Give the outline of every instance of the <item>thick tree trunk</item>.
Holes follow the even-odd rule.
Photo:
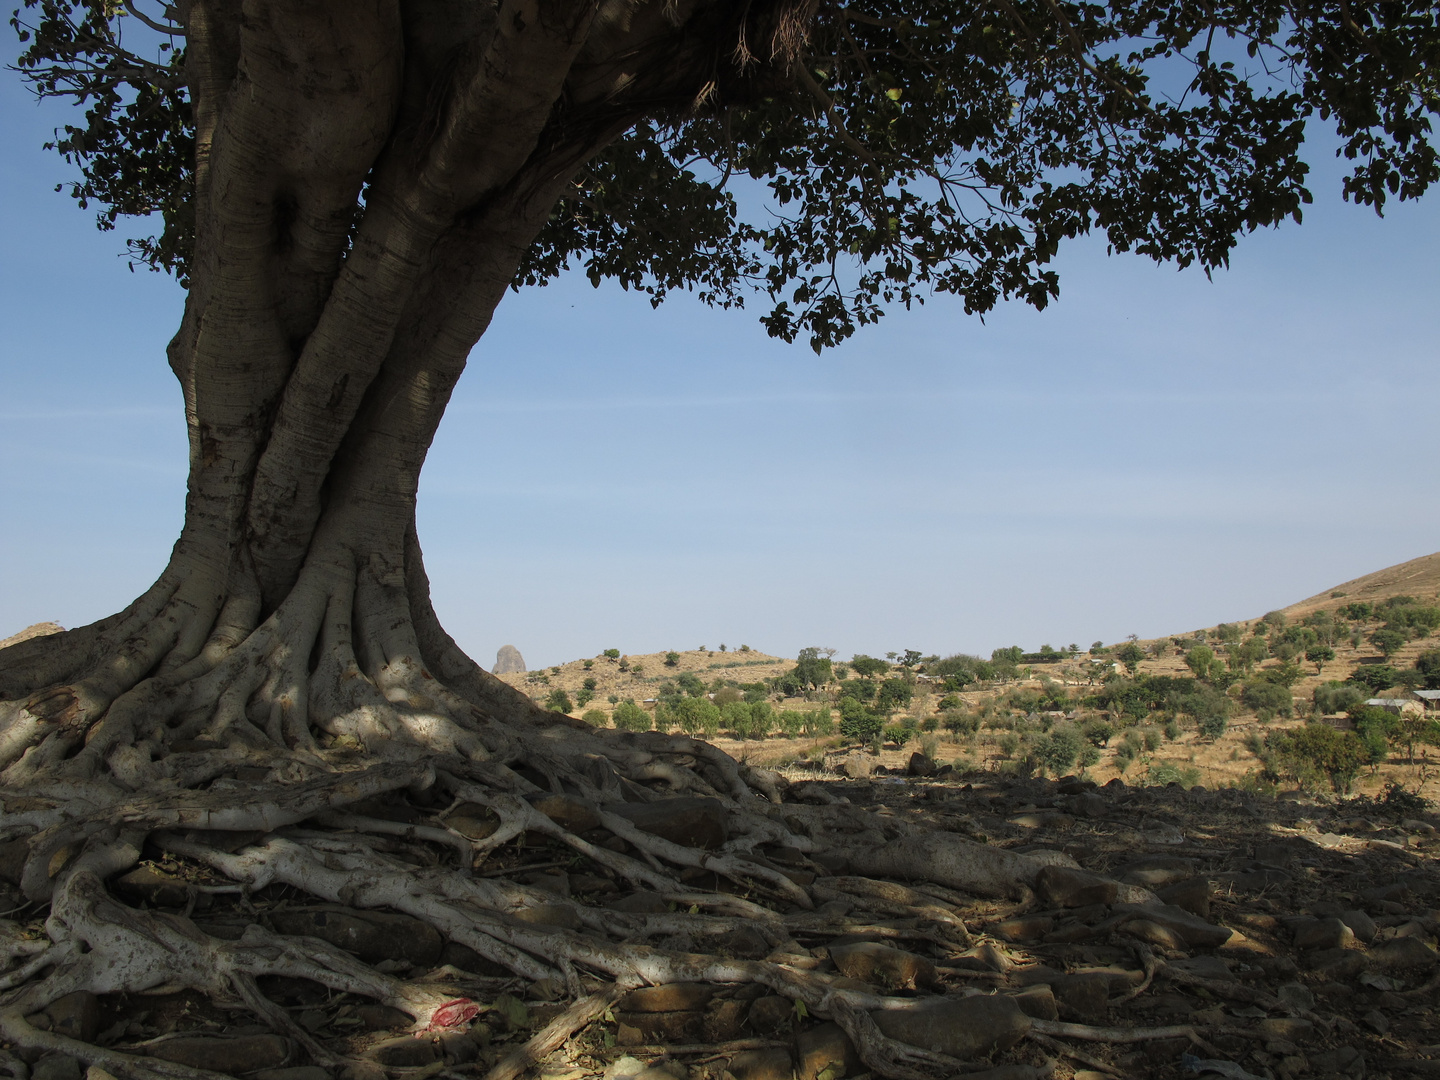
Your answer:
[[[809,17],[804,3],[596,5],[575,0],[503,0],[498,8],[431,0],[400,5],[382,0],[192,0],[184,12],[196,134],[196,245],[186,311],[168,358],[183,389],[191,453],[185,524],[164,574],[125,611],[90,626],[0,650],[0,861],[33,903],[50,903],[49,943],[0,980],[0,1037],[29,1048],[55,1049],[136,1079],[195,1073],[35,1031],[24,1018],[76,988],[105,993],[177,982],[248,1007],[330,1065],[329,1054],[255,988],[259,974],[297,975],[406,1009],[423,1028],[441,1002],[432,986],[384,975],[311,938],[279,939],[254,926],[239,943],[210,938],[182,917],[122,909],[107,899],[103,881],[160,847],[253,888],[280,881],[330,901],[406,911],[524,978],[553,978],[581,997],[580,971],[622,987],[681,980],[756,981],[842,1023],[875,1071],[909,1079],[954,1062],[883,1037],[864,1010],[904,1005],[776,962],[742,961],[650,948],[647,937],[755,928],[783,954],[796,928],[832,925],[811,913],[817,896],[757,852],[766,844],[803,854],[841,841],[837,821],[869,837],[889,826],[864,813],[779,805],[776,779],[689,738],[604,732],[539,709],[468,660],[435,619],[414,522],[418,474],[457,378],[551,208],[584,160],[641,116],[745,93],[783,73],[787,46]],[[675,910],[642,916],[571,904],[577,932],[535,927],[516,913],[554,903],[547,893],[468,875],[472,865],[519,836],[543,837],[628,884],[657,892]],[[947,886],[1022,892],[1043,862],[948,838],[894,848],[883,872],[920,880],[943,863]],[[456,870],[401,868],[378,847],[398,826],[345,810],[362,800],[409,790],[435,808],[464,803],[494,815],[494,832],[475,840],[432,809],[432,824],[398,828],[410,841],[463,856]],[[703,852],[645,833],[606,807],[681,792],[719,799],[733,835],[722,851]],[[874,910],[935,914],[931,897],[853,879]],[[578,803],[621,843],[598,847],[561,811],[531,805],[544,792]],[[681,884],[683,870],[706,870],[755,900]],[[603,994],[572,1011],[578,1025],[605,1008]],[[964,924],[950,916],[936,932],[967,944]],[[217,835],[256,830],[263,838],[221,843]],[[233,777],[266,770],[237,794]]]

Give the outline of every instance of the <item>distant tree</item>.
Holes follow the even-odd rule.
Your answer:
[[[604,711],[598,708],[588,710],[583,713],[581,719],[592,726],[599,727],[604,727],[609,719]]]
[[[1308,661],[1315,664],[1317,675],[1322,673],[1324,664],[1334,660],[1336,655],[1334,649],[1327,645],[1317,645],[1306,650],[1305,657]]]
[[[1348,794],[1358,771],[1371,760],[1369,749],[1354,732],[1341,732],[1323,722],[1314,722],[1292,731],[1274,733],[1265,740],[1264,753],[1267,769],[1278,776],[1289,776],[1308,788],[1326,779],[1336,794]]]
[[[1430,689],[1440,689],[1440,648],[1423,652],[1415,659],[1414,670],[1421,673],[1424,678],[1424,685]]]
[[[774,715],[775,724],[780,732],[787,738],[794,738],[799,736],[804,730],[805,713],[799,710],[791,709],[777,711]]]
[[[1397,740],[1406,746],[1406,755],[1412,764],[1415,762],[1415,749],[1417,745],[1440,746],[1440,723],[1429,714],[1418,712],[1406,712],[1397,717],[1399,728],[1396,736]]]
[[[546,700],[545,707],[549,711],[567,714],[571,712],[574,706],[568,694],[561,688],[557,687],[551,691]]]
[[[704,682],[693,672],[683,672],[674,679],[679,690],[693,698],[699,698],[704,697],[707,691]]]
[[[777,723],[776,712],[768,700],[747,704],[751,711],[751,728],[756,738],[764,738],[775,728]]]
[[[1370,760],[1366,764],[1379,764],[1385,761],[1391,747],[1404,744],[1404,733],[1399,717],[1384,708],[1372,706],[1359,705],[1348,712],[1356,733],[1367,748]]]
[[[700,734],[707,738],[713,737],[720,729],[721,717],[719,708],[706,698],[684,698],[678,711],[680,716],[682,729],[691,734]]]
[[[1118,659],[1132,675],[1137,671],[1140,663],[1145,658],[1145,653],[1135,641],[1129,641],[1115,654]]]
[[[1315,712],[1321,715],[1338,715],[1342,713],[1350,713],[1361,706],[1368,696],[1365,690],[1353,683],[1333,681],[1321,684],[1314,689],[1312,700]]]
[[[923,655],[920,651],[911,649],[905,649],[899,660],[899,664],[903,667],[908,668],[913,668],[922,660]]]
[[[1205,680],[1209,678],[1212,671],[1220,662],[1213,650],[1204,645],[1199,645],[1187,651],[1184,658],[1186,664],[1198,679]]]
[[[815,689],[822,687],[830,682],[833,674],[831,660],[827,657],[822,657],[820,647],[808,647],[800,650],[795,667],[791,672],[802,686]]]
[[[973,735],[980,729],[980,716],[955,709],[942,713],[940,718],[942,726],[951,733],[963,737]]]
[[[755,736],[752,723],[753,717],[751,706],[741,700],[732,700],[720,706],[721,727],[730,731],[738,738],[747,739]]]
[[[619,649],[612,648],[604,650],[603,655],[606,658],[614,660],[618,660],[621,654]]]
[[[1272,713],[1288,717],[1293,713],[1293,699],[1288,689],[1282,685],[1265,680],[1256,679],[1246,683],[1242,690],[1241,697],[1242,703],[1257,712],[1267,710]]]
[[[745,702],[745,694],[736,686],[723,686],[712,694],[711,699],[723,710],[726,705],[735,702]]]
[[[822,707],[805,711],[802,730],[809,737],[824,737],[832,734],[835,728],[834,721],[831,711],[828,707]]]
[[[589,671],[593,669],[594,661],[593,659],[587,659],[583,661],[583,668],[585,671]]]
[[[721,643],[718,647],[718,650],[723,653],[727,651],[727,647],[725,643]]]
[[[913,689],[909,682],[898,678],[886,680],[881,683],[876,698],[876,708],[887,715],[894,711],[908,707],[913,699]]]
[[[1059,776],[1068,772],[1074,765],[1085,746],[1084,740],[1073,724],[1058,725],[1035,743],[1034,752],[1038,763],[1054,775]]]
[[[1095,640],[1090,647],[1090,651],[1093,653],[1101,650],[1104,646],[1102,640]]]
[[[652,724],[651,715],[633,701],[625,700],[615,707],[613,714],[613,720],[615,727],[621,730],[638,732],[651,730]]]
[[[1268,682],[1287,687],[1292,687],[1304,677],[1304,672],[1298,665],[1286,662],[1263,670],[1258,676]]]
[[[1227,648],[1227,662],[1231,669],[1248,674],[1256,664],[1265,659],[1270,654],[1267,640],[1260,637],[1252,637],[1244,642],[1231,642]]]
[[[879,735],[883,727],[883,719],[854,697],[841,699],[839,731],[842,737],[851,742],[868,743]]]
[[[588,677],[583,680],[582,685],[584,689],[594,691],[598,685],[596,678],[592,677]]]
[[[680,659],[680,654],[675,651],[668,651],[664,657],[664,662],[665,666],[676,667]]]
[[[1283,629],[1287,624],[1287,618],[1283,612],[1278,610],[1272,610],[1264,615],[1261,621],[1266,624],[1277,629]]]
[[[576,693],[576,706],[583,709],[594,697],[594,690],[587,688],[583,688]]]
[[[889,670],[889,665],[886,661],[863,654],[856,654],[850,663],[851,670],[862,679],[870,679]]]
[[[1400,675],[1392,665],[1362,665],[1354,670],[1347,681],[1366,688],[1373,694],[1396,686]]]
[[[1387,660],[1402,648],[1406,642],[1406,635],[1401,631],[1390,628],[1381,628],[1370,635],[1371,642]]]

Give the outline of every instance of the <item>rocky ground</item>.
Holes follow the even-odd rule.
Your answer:
[[[1223,791],[1005,779],[989,774],[840,780],[796,773],[787,798],[811,804],[837,797],[896,821],[939,826],[1021,852],[1041,847],[1065,851],[1085,870],[1044,873],[1034,894],[1010,901],[981,900],[921,881],[899,890],[850,875],[843,857],[812,863],[787,848],[763,856],[825,902],[780,954],[759,934],[740,930],[704,948],[836,975],[842,985],[927,1001],[922,1010],[874,1013],[884,1032],[963,1059],[975,1080],[1124,1076],[1327,1077],[1440,1076],[1439,846],[1434,809],[1400,797],[1335,805]],[[325,939],[381,971],[429,982],[455,1000],[425,1031],[413,1031],[404,1013],[300,979],[261,978],[260,990],[284,1012],[266,1025],[252,1009],[164,986],[139,996],[71,994],[29,1021],[37,1027],[155,1060],[260,1080],[422,1080],[431,1076],[558,1080],[789,1080],[836,1080],[865,1073],[840,1030],[758,986],[676,984],[623,994],[578,1031],[566,1012],[576,992],[605,994],[606,988],[583,974],[572,988],[517,979],[409,916],[318,903],[284,886],[244,894],[224,879],[159,850],[112,886],[129,904],[189,917],[209,935],[238,941],[250,926]],[[555,905],[526,908],[523,918],[566,931],[586,906],[639,913],[664,911],[655,894],[628,892],[603,869],[531,835],[499,848],[475,873],[553,892]],[[1,990],[19,984],[43,944],[45,911],[28,906],[5,884]],[[454,860],[454,848],[407,833],[447,808],[413,805],[401,794],[364,808],[368,816],[398,823],[390,852],[418,867]],[[724,840],[714,800],[678,800],[640,828],[704,847]],[[79,1080],[83,1067],[66,1054],[5,1049],[0,1068],[20,1080]],[[1130,904],[1136,885],[1156,891],[1164,906]],[[855,835],[855,845],[884,845],[890,837],[872,827]],[[688,952],[696,943],[671,936],[651,944]],[[623,844],[599,829],[596,842]]]

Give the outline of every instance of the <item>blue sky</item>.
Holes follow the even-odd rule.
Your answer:
[[[715,312],[679,297],[653,312],[644,299],[577,279],[509,297],[473,355],[423,476],[419,523],[439,612],[458,641],[487,666],[500,644],[515,643],[533,667],[617,648],[630,652],[742,643],[786,655],[813,643],[849,653],[911,648],[942,653],[1150,636],[1258,614],[1357,575],[1439,549],[1440,199],[1390,209],[1385,220],[1341,202],[1328,152],[1315,152],[1317,200],[1303,224],[1250,237],[1214,281],[1079,242],[1061,254],[1061,300],[1044,313],[1009,304],[980,323],[947,298],[890,317],[824,357],[767,339],[753,312]],[[0,636],[46,618],[74,626],[119,609],[159,573],[179,527],[184,485],[184,437],[179,394],[163,358],[184,297],[168,278],[126,269],[120,234],[103,234],[53,186],[68,173],[40,144],[59,120],[8,76],[0,82],[0,199],[8,240],[0,257]]]

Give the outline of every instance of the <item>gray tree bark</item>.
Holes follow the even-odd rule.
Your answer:
[[[550,209],[588,157],[641,118],[677,109],[714,106],[782,76],[811,12],[803,2],[504,0],[494,7],[449,0],[192,0],[182,8],[196,133],[196,245],[184,318],[167,356],[185,397],[190,467],[184,527],[164,574],[126,610],[92,625],[0,650],[0,834],[27,898],[51,905],[50,941],[0,980],[0,1039],[60,1052],[136,1079],[194,1073],[41,1032],[24,1019],[73,989],[140,990],[175,981],[247,1006],[325,1060],[325,1052],[255,989],[258,974],[293,974],[389,1002],[427,1024],[439,1003],[433,990],[374,971],[321,942],[258,933],[221,943],[178,916],[118,910],[102,884],[156,844],[252,887],[279,880],[329,900],[410,911],[520,976],[557,978],[579,995],[578,968],[622,987],[684,979],[760,982],[844,1023],[873,1069],[907,1079],[954,1063],[883,1037],[864,1010],[895,1004],[773,963],[669,953],[636,943],[650,934],[756,925],[780,948],[791,929],[775,906],[809,915],[812,894],[749,852],[768,842],[812,852],[829,843],[826,820],[780,806],[775,780],[689,738],[608,734],[542,711],[466,658],[436,620],[414,523],[419,470],[456,381]],[[579,907],[584,933],[539,931],[508,916],[554,898],[467,875],[471,864],[522,833],[541,834],[678,906],[674,915],[636,916]],[[726,851],[708,853],[664,841],[597,809],[628,853],[593,845],[530,802],[546,789],[592,806],[690,792],[721,799],[738,835]],[[463,866],[447,873],[401,873],[368,841],[395,828],[344,809],[363,799],[408,790],[488,808],[500,825],[477,841],[437,820],[411,837],[460,851]],[[1041,865],[952,838],[941,844],[952,885],[1022,879]],[[715,872],[776,906],[681,885],[683,868]],[[243,796],[205,786],[243,764],[268,770]],[[262,830],[266,839],[238,852],[205,839],[225,831]],[[345,841],[285,832],[297,824],[344,829]],[[924,878],[925,868],[891,861],[886,872]],[[576,1024],[597,1014],[589,997]]]

